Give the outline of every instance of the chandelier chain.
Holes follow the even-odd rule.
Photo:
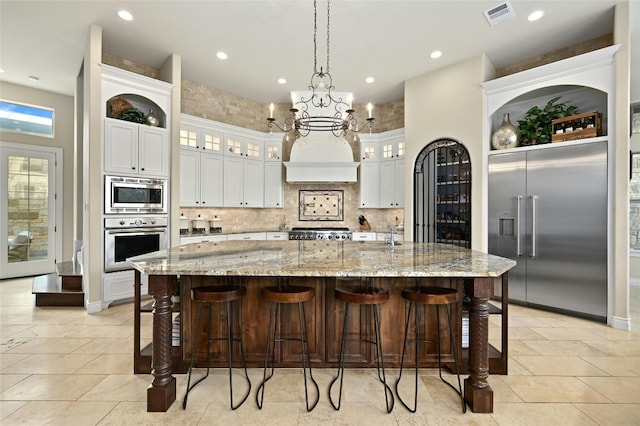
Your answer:
[[[327,42],[326,40],[327,46],[327,51],[326,68],[326,72],[329,73],[330,72],[329,63],[330,52],[329,50],[330,30],[330,2],[331,1],[327,0]]]

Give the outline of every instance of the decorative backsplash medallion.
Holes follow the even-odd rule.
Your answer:
[[[299,190],[299,221],[340,221],[344,220],[344,195],[342,190]]]

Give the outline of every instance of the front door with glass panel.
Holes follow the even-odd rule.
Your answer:
[[[0,278],[4,278],[35,275],[54,272],[58,244],[56,240],[56,157],[60,156],[59,149],[51,150],[28,146],[24,148],[16,144],[0,144],[0,168],[2,175],[0,179],[0,239],[8,241],[0,246]]]

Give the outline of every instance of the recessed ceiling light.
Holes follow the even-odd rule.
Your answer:
[[[30,80],[35,82],[38,81],[39,81],[39,77],[31,75],[27,78]]]
[[[225,60],[229,57],[228,56],[225,52],[221,51],[218,51],[216,55],[218,59]]]
[[[438,50],[434,50],[430,55],[431,58],[434,59],[440,58],[442,56],[442,52]]]
[[[279,84],[286,84],[287,80],[284,78],[280,78],[277,80]]]
[[[540,10],[536,11],[535,11],[530,14],[529,15],[527,19],[531,22],[536,21],[540,19],[544,16],[545,12]]]
[[[133,15],[129,12],[126,10],[121,10],[117,13],[120,18],[126,21],[132,21],[133,19]]]
[[[365,80],[366,83],[370,84],[374,82],[375,82],[375,78],[373,77],[367,77]]]

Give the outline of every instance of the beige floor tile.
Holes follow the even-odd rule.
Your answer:
[[[133,365],[134,359],[133,354],[104,354],[98,356],[81,368],[76,371],[76,374],[117,374],[115,375],[129,374],[133,372]]]
[[[0,374],[0,392],[5,390],[19,382],[30,376],[27,374]]]
[[[560,314],[558,314],[551,318],[541,318],[541,321],[546,322],[550,326],[554,328],[565,328],[563,327],[572,328],[581,327],[585,328],[602,327],[606,327],[606,324],[591,320],[587,319],[574,317]]]
[[[345,369],[343,384],[342,403],[370,403],[380,401],[384,406],[385,398],[384,387],[381,381],[379,380],[375,369],[366,369],[362,370],[358,369],[351,370]],[[332,389],[333,401],[337,401],[339,393],[339,379]],[[396,375],[387,374],[387,384],[392,390],[395,383]]]
[[[510,340],[508,347],[509,355],[513,356],[520,355],[538,355],[542,354],[537,350],[537,342],[544,343],[548,342],[544,340],[534,340],[530,341],[524,340]]]
[[[74,337],[80,338],[84,337],[97,338],[122,338],[126,337],[133,336],[133,328],[127,326],[98,325],[94,326],[88,327],[76,333]]]
[[[585,383],[593,389],[595,389],[614,403],[623,403],[640,404],[640,377],[579,377],[578,379]]]
[[[88,391],[102,381],[107,376],[101,375],[31,375],[0,393],[0,400],[43,400],[72,401],[77,400]]]
[[[20,346],[28,342],[33,338],[27,337],[12,337],[4,339],[4,337],[0,343],[0,353],[4,353],[9,351]]]
[[[37,353],[29,356],[18,362],[2,368],[0,371],[3,373],[16,374],[22,373],[43,374],[71,374],[75,372],[80,368],[98,356],[94,354],[41,354]]]
[[[509,340],[534,340],[545,339],[545,337],[539,333],[530,328],[524,327],[516,327],[514,328],[509,328]]]
[[[480,426],[499,425],[491,415],[473,413],[468,409],[466,413],[462,413],[460,406],[443,403],[428,404],[420,405],[415,413],[411,413],[402,407],[396,407],[393,413],[395,416],[399,425],[432,425],[436,426],[443,425],[476,425]],[[371,424],[377,424],[372,422]]]
[[[634,426],[640,425],[640,404],[617,404],[613,405],[593,404],[574,404],[577,408],[588,416],[592,420],[599,425]]]
[[[14,412],[3,420],[3,426],[16,425],[58,425],[63,426],[72,425],[76,426],[87,425],[95,425],[108,413],[112,410],[116,403],[110,402],[90,402],[68,401],[31,401]]]
[[[28,401],[6,401],[0,400],[0,421],[7,417],[20,408],[28,403]],[[1,423],[4,425],[4,422]]]
[[[17,333],[15,333],[14,337],[43,337],[62,338],[67,337],[71,338],[76,337],[83,337],[77,334],[88,327],[84,325],[78,325],[74,326],[65,324],[58,325],[44,324],[40,325],[34,325],[34,326]]]
[[[509,314],[509,328],[527,327],[530,328],[551,327],[551,325],[546,321],[542,319],[529,316],[517,315]]]
[[[386,412],[385,403],[383,399],[380,403],[373,402],[369,403],[343,402],[337,412],[325,398],[312,412],[307,413],[302,405],[299,410],[298,423],[282,423],[285,424],[295,424],[307,426],[324,425],[342,425],[346,426],[354,425],[381,426],[398,424],[395,415],[395,410],[403,408],[399,406],[390,414]]]
[[[523,366],[537,376],[607,376],[607,373],[591,364],[576,356],[514,356],[513,358],[519,362]]]
[[[513,357],[510,356],[508,362],[508,376],[531,376],[532,372],[528,370]]]
[[[209,403],[198,424],[203,426],[214,425],[256,425],[267,426],[272,425],[276,426],[297,425],[299,420],[300,412],[302,409],[306,416],[306,411],[303,407],[303,403],[289,403],[275,402],[265,403],[262,410],[258,409],[254,402],[248,401],[238,409],[233,411],[226,405],[221,405],[217,403]],[[186,411],[190,411],[190,406],[188,406]]]
[[[515,393],[503,379],[504,376],[494,375],[489,377],[489,383],[494,392],[494,403],[501,402],[501,403],[512,402],[523,402],[521,398]]]
[[[572,404],[563,403],[531,404],[517,403],[494,403],[494,411],[491,415],[500,425],[511,426],[523,426],[560,425],[567,426],[572,425],[581,426],[596,425],[596,423]]]
[[[607,355],[634,357],[640,356],[640,341],[633,340],[629,341],[615,340],[616,341],[608,340],[598,340],[594,341],[590,341],[584,342]]]
[[[3,367],[7,367],[18,362],[23,360],[25,358],[31,356],[27,353],[16,353],[18,354],[10,353],[0,353],[0,372]]]
[[[595,333],[590,328],[572,327],[548,327],[546,328],[532,328],[533,331],[549,340],[602,340],[601,336]],[[534,339],[526,339],[530,341]]]
[[[428,390],[431,400],[436,403],[447,403],[453,406],[457,405],[461,407],[460,396],[451,388],[441,381],[441,379],[437,376],[423,376],[422,380]],[[458,390],[458,386],[457,377],[453,375],[443,375],[443,377]],[[464,393],[464,376],[460,375],[460,379],[462,386],[462,390]]]
[[[581,357],[586,361],[613,376],[640,376],[640,357]]]
[[[504,381],[523,401],[531,403],[561,403],[568,402],[605,403],[613,402],[594,388],[577,378],[573,377],[557,377],[535,376],[526,377],[522,376],[503,376]]]
[[[79,399],[83,401],[120,401],[141,402],[146,401],[146,390],[152,381],[151,375],[110,375],[105,377],[104,375],[97,375],[95,376],[104,378]]]
[[[171,406],[167,412],[147,412],[146,402],[119,402],[113,410],[109,412],[99,424],[102,426],[117,426],[128,425],[143,426],[176,425],[182,426],[191,425],[197,425],[206,409],[208,405],[207,403],[197,403],[189,404],[187,410],[183,410],[181,404],[175,403]],[[200,424],[204,425],[213,424],[205,422]],[[227,423],[227,425],[234,425],[234,423]]]
[[[530,348],[539,355],[557,356],[562,355],[587,356],[593,356],[604,355],[606,354],[584,342],[576,340],[559,341],[557,340],[532,340],[530,341],[518,341],[522,344]],[[537,355],[535,354],[528,354],[524,353],[520,354],[516,354],[510,350],[511,355]]]
[[[9,353],[29,353],[33,354],[40,353],[44,354],[65,353],[70,353],[92,341],[92,339],[70,338],[66,339],[56,338],[31,338],[30,340],[7,351]]]
[[[30,322],[25,324],[13,318],[0,318],[0,322],[3,324],[0,328],[0,335],[3,341],[8,338],[13,336],[18,333],[22,332],[27,329],[33,326]]]
[[[129,337],[124,337],[122,338],[103,338],[89,339],[89,342],[73,351],[75,353],[113,354],[132,354],[133,350],[133,340]]]

